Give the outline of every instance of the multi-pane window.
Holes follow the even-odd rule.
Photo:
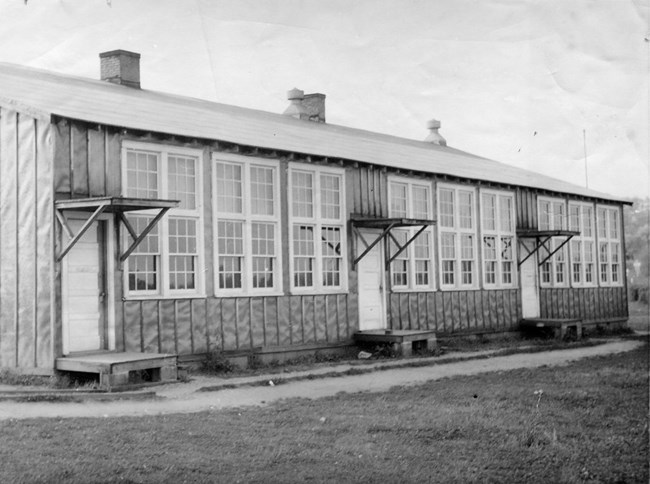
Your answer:
[[[393,289],[405,289],[428,288],[433,287],[432,266],[432,233],[431,228],[427,228],[401,252],[397,254],[399,249],[391,238],[390,250],[391,256],[397,255],[391,264],[391,280]],[[428,220],[432,219],[431,196],[431,184],[399,178],[394,178],[389,181],[390,208],[389,213],[390,217]],[[420,230],[421,225],[407,228],[393,230],[392,234],[401,247]]]
[[[514,285],[515,278],[514,249],[515,232],[514,221],[514,199],[511,194],[504,192],[497,192],[481,190],[481,218],[483,265],[483,282],[486,288],[503,287],[510,287]]]
[[[123,151],[125,196],[134,198],[179,200],[179,207],[170,210],[136,248],[126,261],[126,277],[127,295],[134,296],[197,294],[202,289],[199,271],[201,256],[200,232],[201,223],[200,192],[197,174],[200,167],[200,151],[139,143],[126,143]],[[141,234],[155,215],[155,211],[139,211],[128,215],[128,219],[136,234]],[[133,239],[127,234],[125,243],[130,244]]]
[[[477,286],[477,261],[475,192],[474,188],[448,185],[439,185],[438,192],[440,259],[441,288],[472,288]]]
[[[276,292],[281,289],[279,236],[279,215],[278,174],[277,164],[261,160],[249,161],[237,156],[221,154],[213,156],[215,176],[215,228],[216,276],[215,285],[217,293],[255,293]]]
[[[568,270],[566,245],[560,248],[564,242],[564,237],[553,237],[551,240],[547,241],[543,249],[540,249],[538,256],[543,260],[555,251],[554,255],[543,263],[540,269],[542,285],[566,286],[568,282]],[[544,198],[540,197],[538,200],[538,222],[539,230],[545,231],[560,230],[566,230],[567,226],[566,206],[563,200]]]
[[[346,282],[345,271],[345,213],[343,197],[343,189],[344,185],[343,170],[321,167],[311,167],[291,163],[289,173],[289,186],[290,206],[289,210],[291,240],[290,255],[291,288],[295,291],[308,290],[332,291],[345,289]]]
[[[596,210],[597,214],[598,267],[598,274],[600,285],[618,285],[622,284],[621,252],[621,238],[620,213],[618,208],[598,205]]]
[[[570,242],[570,258],[571,284],[575,286],[591,285],[595,285],[596,281],[594,251],[595,244],[594,231],[594,212],[593,205],[584,203],[569,202],[569,229],[573,231],[577,231],[581,234],[573,237]]]

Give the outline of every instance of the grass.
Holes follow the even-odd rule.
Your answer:
[[[526,369],[447,379],[412,387],[399,387],[385,393],[341,395],[313,401],[305,399],[285,401],[265,407],[156,417],[137,418],[4,421],[0,425],[0,482],[449,482],[648,482],[648,345],[642,349],[618,355],[588,359],[557,368]]]
[[[650,331],[650,309],[649,305],[638,301],[630,301],[629,306],[629,315],[628,326],[632,329],[640,331]]]

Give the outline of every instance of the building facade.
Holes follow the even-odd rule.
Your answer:
[[[355,331],[373,329],[428,329],[444,335],[516,331],[522,318],[581,318],[586,325],[627,319],[622,206],[626,201],[446,147],[435,122],[426,141],[414,141],[326,124],[323,96],[290,91],[291,104],[284,116],[141,90],[133,53],[118,51],[102,54],[102,62],[127,65],[123,71],[102,73],[107,81],[93,81],[4,64],[0,68],[0,366],[44,374],[54,369],[56,359],[81,352],[104,351],[201,355],[213,349],[229,352],[281,351],[350,345]]]

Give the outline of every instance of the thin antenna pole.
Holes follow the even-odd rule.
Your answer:
[[[583,129],[583,145],[584,153],[585,173],[585,183],[587,189],[588,187],[588,169],[587,158],[586,137],[586,131],[587,130]]]

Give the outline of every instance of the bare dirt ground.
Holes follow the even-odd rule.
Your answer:
[[[641,346],[644,342],[636,340],[614,340],[598,346],[499,356],[484,359],[436,364],[429,366],[396,368],[364,374],[329,377],[283,382],[277,375],[257,376],[256,381],[267,377],[269,382],[266,386],[243,386],[215,391],[197,391],[203,388],[222,383],[223,379],[200,376],[189,382],[154,387],[156,398],[144,400],[88,401],[82,403],[48,402],[0,402],[0,420],[46,417],[72,418],[81,417],[107,417],[153,415],[195,412],[247,406],[258,406],[287,398],[305,398],[312,399],[330,396],[340,393],[381,392],[397,386],[409,386],[427,381],[463,375],[475,375],[480,373],[505,371],[520,368],[536,368],[544,366],[561,366],[580,359],[630,351]],[[229,379],[230,383],[237,384],[236,379]]]

